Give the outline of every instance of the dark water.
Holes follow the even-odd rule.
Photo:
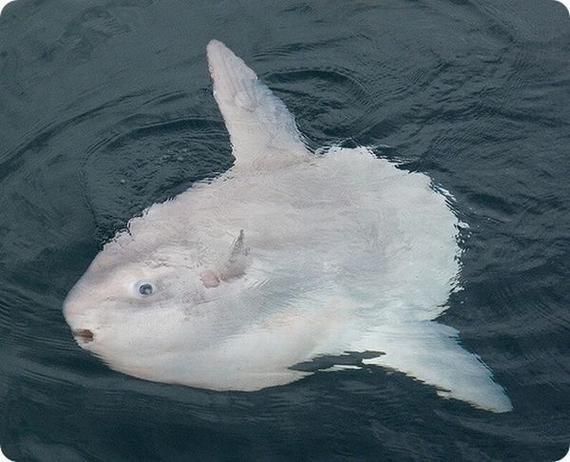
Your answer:
[[[550,0],[334,0],[330,1],[20,0],[7,6],[0,18],[0,444],[7,455],[18,461],[288,461],[293,460],[456,461],[552,461],[563,456],[570,441],[570,22],[562,5]],[[496,415],[437,397],[433,389],[398,373],[376,369],[319,374],[290,385],[253,393],[221,393],[145,382],[110,371],[75,345],[61,313],[62,300],[106,240],[145,207],[186,190],[193,182],[225,170],[232,164],[228,137],[211,93],[205,58],[205,44],[214,37],[225,42],[251,65],[296,115],[301,130],[317,146],[334,142],[375,145],[383,156],[404,160],[408,169],[425,172],[455,195],[460,218],[471,226],[464,243],[463,291],[453,295],[443,321],[459,329],[466,347],[482,356],[513,401],[514,412]]]

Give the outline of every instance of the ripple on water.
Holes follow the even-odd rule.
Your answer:
[[[568,444],[568,248],[570,241],[568,169],[568,16],[559,2],[533,0],[421,2],[393,0],[315,3],[297,0],[271,4],[256,2],[162,2],[119,0],[100,4],[73,2],[57,8],[50,3],[19,0],[6,6],[0,19],[0,399],[2,447],[17,459],[42,460],[46,453],[54,460],[186,460],[189,453],[202,461],[227,457],[288,460],[348,458],[398,460],[554,460]],[[403,168],[426,173],[455,197],[454,209],[469,228],[463,239],[461,290],[452,295],[444,321],[460,329],[465,347],[481,356],[505,386],[516,410],[497,417],[436,396],[435,391],[400,374],[372,367],[359,371],[321,372],[297,384],[256,393],[218,393],[139,381],[115,373],[77,348],[61,315],[61,302],[106,239],[152,203],[173,197],[196,181],[219,173],[232,165],[229,141],[210,91],[204,56],[205,43],[216,36],[236,49],[296,114],[302,132],[318,147],[329,142],[382,145],[377,154],[403,162]]]

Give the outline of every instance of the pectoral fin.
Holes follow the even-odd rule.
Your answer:
[[[222,281],[229,281],[240,277],[244,275],[246,270],[249,265],[249,248],[245,246],[243,228],[233,243],[228,257],[220,266],[217,270],[209,269],[200,273],[200,278],[205,288],[209,288],[218,287]]]
[[[249,250],[246,246],[244,240],[244,230],[241,229],[238,238],[234,241],[229,257],[220,272],[220,280],[226,280],[233,279],[241,276],[245,273],[246,269],[249,264]]]

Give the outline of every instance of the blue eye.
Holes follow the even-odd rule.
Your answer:
[[[154,289],[153,285],[147,282],[143,282],[138,285],[138,291],[140,295],[145,296],[145,297],[153,294],[154,290]]]

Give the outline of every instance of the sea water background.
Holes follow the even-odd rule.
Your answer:
[[[407,461],[552,461],[565,455],[570,438],[570,212],[570,21],[563,5],[549,0],[360,0],[348,1],[21,0],[8,4],[0,17],[0,444],[7,455],[18,461],[358,460]],[[333,143],[375,145],[379,155],[403,161],[407,169],[426,173],[455,196],[457,213],[471,228],[464,238],[462,291],[453,295],[443,321],[461,330],[464,346],[482,357],[513,400],[514,412],[497,415],[438,398],[433,389],[403,375],[379,369],[318,374],[294,384],[254,393],[221,393],[145,382],[111,371],[75,346],[61,313],[62,300],[105,241],[143,208],[184,191],[195,181],[225,171],[232,162],[227,134],[211,93],[204,46],[213,37],[224,41],[250,64],[296,116],[301,129],[316,146]]]

